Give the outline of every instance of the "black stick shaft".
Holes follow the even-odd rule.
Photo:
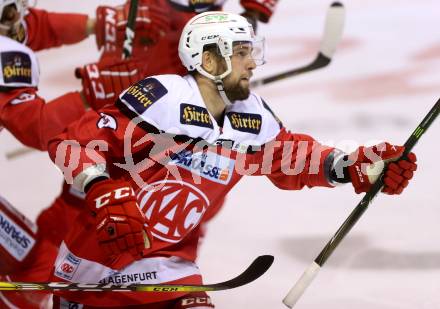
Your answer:
[[[299,68],[294,69],[281,73],[277,74],[251,82],[251,87],[257,87],[287,78],[291,77],[316,70],[324,67],[328,65],[332,60],[321,53],[320,52],[313,62],[309,64]]]
[[[369,191],[365,195],[356,207],[327,244],[315,260],[318,265],[322,266],[327,260],[342,240],[349,232],[366,210],[373,199],[382,188],[384,184],[383,181],[383,176],[385,171],[385,167],[380,176]],[[437,117],[440,111],[440,98],[404,144],[405,148],[404,152],[401,158],[406,158],[421,137],[427,130]]]
[[[130,3],[129,12],[128,16],[126,29],[125,33],[125,37],[123,45],[123,59],[126,59],[130,57],[132,53],[133,43],[133,42],[135,35],[135,28],[136,20],[138,5],[138,0],[131,0]]]

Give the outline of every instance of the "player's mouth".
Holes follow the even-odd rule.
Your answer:
[[[249,83],[250,80],[252,76],[252,74],[248,75],[250,76],[245,76],[240,79],[244,81],[245,81]]]

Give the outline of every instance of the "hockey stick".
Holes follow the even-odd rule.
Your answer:
[[[130,57],[132,53],[133,43],[133,42],[135,35],[135,27],[138,5],[138,0],[131,0],[130,3],[129,12],[127,20],[127,24],[125,33],[125,37],[123,45],[123,59],[126,59]]]
[[[20,290],[24,291],[41,290],[48,290],[87,291],[127,291],[150,292],[188,292],[211,291],[218,291],[236,288],[247,284],[257,279],[267,271],[273,263],[274,257],[270,255],[264,255],[256,258],[245,271],[233,279],[221,283],[202,285],[184,285],[162,284],[131,284],[119,285],[110,283],[92,284],[61,282],[38,283],[22,282],[0,282],[0,291],[15,291]]]
[[[36,149],[32,148],[25,147],[21,147],[14,150],[10,151],[5,154],[7,160],[12,160],[32,152],[37,151]]]
[[[334,235],[317,257],[311,265],[307,268],[299,279],[283,300],[283,303],[290,308],[293,307],[316,276],[318,272],[342,240],[357,222],[377,194],[382,188],[384,184],[383,178],[385,167],[380,176],[369,191],[365,195]],[[400,159],[405,159],[420,138],[434,121],[440,112],[440,98],[404,144],[405,150]]]
[[[344,26],[345,16],[345,10],[343,4],[339,2],[333,2],[329,8],[326,17],[323,38],[321,42],[318,54],[314,61],[307,65],[282,73],[277,74],[251,82],[251,87],[257,87],[304,73],[310,72],[327,66],[331,61],[337,46],[341,39]]]

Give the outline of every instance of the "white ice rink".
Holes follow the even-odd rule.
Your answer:
[[[322,141],[347,150],[361,144],[383,140],[401,145],[440,96],[440,2],[436,0],[346,0],[347,20],[343,40],[330,66],[322,70],[276,83],[258,90],[291,131],[307,133]],[[379,196],[331,257],[295,307],[305,309],[440,309],[440,212],[439,191],[440,125],[439,119],[423,137],[415,149],[419,160],[419,169],[408,189],[400,197]],[[201,249],[199,261],[207,283],[226,280],[241,272],[257,255],[270,254],[275,256],[274,264],[265,275],[253,283],[238,289],[210,294],[220,309],[268,309],[285,308],[281,301],[292,285],[316,256],[360,200],[349,185],[332,190],[316,188],[293,192],[279,190],[263,177],[245,178],[231,193],[225,207],[209,226],[208,233]],[[322,31],[326,10],[331,1],[317,0],[280,0],[280,5],[269,25],[260,27],[259,32],[267,37],[267,64],[255,72],[260,77],[306,64],[315,57]],[[45,153],[33,152],[14,160],[6,160],[5,154],[22,146],[4,129],[0,135],[0,193],[33,219],[43,207],[48,206],[60,189],[62,178]],[[73,68],[98,59],[93,37],[78,45],[39,53],[42,75],[41,94],[49,100],[81,85],[73,76]],[[92,13],[99,3],[117,4],[122,1],[59,1],[39,0],[37,6],[51,10]],[[230,0],[227,6],[231,11],[240,12],[238,1]]]

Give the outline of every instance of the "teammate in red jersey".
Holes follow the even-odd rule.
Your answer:
[[[25,9],[21,1],[0,1],[0,8],[0,42],[1,67],[0,78],[0,128],[6,128],[23,144],[41,150],[47,150],[47,141],[61,132],[69,123],[78,118],[85,112],[84,101],[79,91],[67,93],[47,103],[37,94],[39,71],[38,63],[32,50],[6,37],[18,38],[17,34],[21,33],[30,26],[34,31],[26,31],[25,42],[35,50],[76,42],[85,37],[84,29],[67,33],[58,27],[63,19],[84,20],[83,16],[76,14],[49,14],[43,11],[30,9],[29,14],[23,16]],[[2,262],[0,273],[1,280],[14,281],[47,281],[60,243],[72,219],[78,212],[78,206],[84,203],[82,196],[73,191],[70,186],[64,185],[62,193],[48,210],[42,212],[37,219],[38,229],[29,230],[24,215],[14,215],[20,212],[5,202],[0,202],[0,214],[2,218],[2,225],[5,229],[2,238],[11,240],[0,245],[0,254]],[[0,307],[39,308],[47,303],[48,293],[25,293],[5,292],[0,295]],[[140,74],[136,73],[126,76],[113,74],[127,69],[124,61],[107,67],[107,71],[112,73],[108,82],[119,86],[121,90],[140,78]],[[28,230],[27,237],[33,240],[25,249],[20,249],[18,254],[15,250],[24,244],[19,238],[9,237],[8,231],[23,231]]]
[[[368,191],[383,166],[383,161],[396,160],[403,152],[403,147],[385,143],[371,147],[361,147],[351,155],[321,144],[308,135],[291,133],[282,124],[261,97],[249,90],[249,82],[257,65],[264,63],[262,40],[256,38],[250,24],[242,16],[220,12],[207,12],[196,16],[187,23],[180,38],[179,55],[189,74],[183,77],[176,75],[158,75],[145,78],[124,91],[115,105],[105,107],[98,113],[90,111],[50,142],[49,151],[51,157],[77,189],[86,192],[86,205],[62,243],[54,269],[53,280],[96,283],[202,283],[201,275],[195,262],[200,228],[218,198],[224,196],[245,175],[265,175],[279,188],[293,190],[314,186],[333,187],[338,183],[351,183],[357,193]],[[180,308],[182,293],[68,292],[58,293],[54,300],[55,309],[70,305],[121,307]],[[390,164],[385,175],[384,193],[400,194],[412,177],[417,165],[415,156],[412,152],[406,160],[399,160]],[[212,306],[195,304],[185,308],[204,308]]]
[[[76,100],[77,96],[68,93],[54,100],[49,105],[37,95],[37,90],[39,75],[39,69],[37,60],[33,52],[28,48],[4,36],[0,36],[0,128],[5,127],[21,142],[31,147],[42,150],[46,150],[49,139],[62,132],[67,125],[78,118],[85,112],[82,100]],[[57,246],[48,241],[47,237],[30,224],[26,218],[0,197],[1,236],[0,253],[1,258],[0,279],[10,281],[44,281],[48,279],[53,261],[57,253]],[[0,306],[10,308],[39,308],[47,302],[49,293],[30,293],[2,292],[0,296]]]

